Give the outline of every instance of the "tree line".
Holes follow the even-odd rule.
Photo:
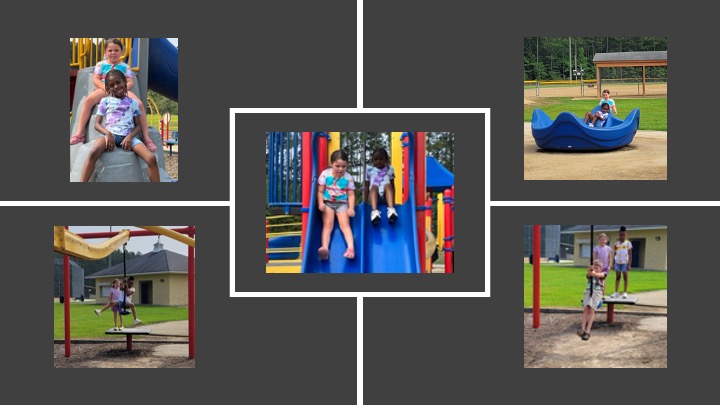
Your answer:
[[[88,260],[70,257],[70,260],[74,262],[84,269],[84,275],[89,276],[94,274],[97,272],[112,266],[123,263],[123,253],[121,249],[118,249],[105,258],[97,260]],[[143,253],[127,251],[126,262],[141,255]],[[59,253],[55,252],[53,257],[62,259],[63,255]]]
[[[667,51],[667,38],[663,37],[525,37],[524,42],[524,80],[559,80],[580,79],[572,74],[573,70],[584,70],[584,79],[595,79],[595,67],[593,60],[596,53],[655,51]],[[642,67],[623,67],[621,68],[607,68],[603,70],[601,77],[615,79],[642,77]],[[646,72],[646,78],[667,78],[667,66],[660,67],[647,67]]]

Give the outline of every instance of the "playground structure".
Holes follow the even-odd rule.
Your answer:
[[[531,124],[533,138],[537,146],[543,149],[569,151],[610,150],[622,147],[631,143],[639,127],[640,111],[637,107],[630,111],[625,120],[618,119],[611,111],[605,121],[596,120],[595,127],[590,127],[580,118],[569,112],[561,112],[554,121],[542,109],[536,108],[533,112]],[[591,112],[593,115],[600,110],[601,105],[597,105]]]
[[[130,237],[164,235],[188,245],[188,318],[189,330],[188,339],[190,359],[195,359],[195,226],[171,229],[156,226],[137,226],[143,230],[123,230],[115,232],[100,232],[75,234],[69,231],[66,226],[54,226],[54,251],[63,254],[63,263],[64,267],[63,278],[64,297],[70,297],[70,273],[69,256],[92,260],[97,260],[109,255],[128,241]],[[65,357],[71,357],[70,318],[70,300],[66,299],[64,303],[64,319]],[[124,334],[127,339],[127,349],[132,350],[132,334],[150,334],[148,329],[129,328],[122,331],[106,332],[106,334]],[[110,238],[98,244],[90,244],[84,240],[96,238]]]
[[[178,49],[165,38],[120,38],[124,45],[125,52],[121,59],[131,67],[135,76],[133,91],[148,107],[157,109],[155,102],[147,97],[147,91],[150,89],[172,100],[178,101]],[[104,38],[71,38],[70,82],[71,100],[71,114],[70,131],[72,135],[77,129],[77,118],[86,98],[95,88],[93,81],[93,70],[96,63],[104,58]],[[103,153],[90,180],[100,182],[113,182],[117,181],[134,182],[149,181],[146,163],[133,152],[117,148],[112,152]],[[101,135],[94,127],[97,106],[94,106],[87,124],[85,143],[70,146],[70,181],[79,181],[83,165],[95,140]],[[149,127],[150,139],[159,147],[155,153],[160,171],[160,180],[166,182],[173,181],[165,171],[165,157],[160,145],[164,145],[169,135],[162,136],[155,127]]]
[[[433,186],[426,179],[426,165],[430,166],[432,162],[441,167],[433,158],[425,156],[425,132],[392,132],[390,136],[391,156],[403,156],[402,159],[390,159],[395,172],[403,174],[395,178],[396,193],[394,204],[400,218],[392,225],[383,220],[375,226],[369,222],[370,206],[364,202],[356,206],[356,216],[349,221],[353,232],[357,254],[354,260],[344,260],[345,242],[338,227],[333,228],[330,245],[330,260],[320,261],[316,250],[306,246],[319,246],[322,228],[322,216],[317,209],[317,176],[328,166],[329,155],[340,147],[340,132],[270,132],[268,140],[268,204],[271,208],[284,210],[284,214],[302,213],[302,221],[291,224],[270,224],[269,220],[279,217],[266,217],[266,272],[343,273],[416,273],[432,271],[431,257],[436,238],[445,254],[445,273],[452,273],[454,204],[454,176],[445,169],[447,187],[440,186],[440,176],[432,176]],[[425,199],[427,189],[449,189],[438,195],[438,230],[444,236],[435,238],[430,231],[432,219],[432,199]],[[302,230],[270,234],[270,227],[300,225]]]

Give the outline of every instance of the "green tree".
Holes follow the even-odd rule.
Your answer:
[[[175,101],[167,98],[151,90],[148,90],[148,96],[154,101],[158,108],[161,115],[167,112],[168,112],[174,115],[178,115],[178,103]],[[150,105],[145,107],[149,109]],[[155,112],[151,110],[147,111]]]

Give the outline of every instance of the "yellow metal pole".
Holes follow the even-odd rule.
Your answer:
[[[426,243],[426,253],[425,268],[425,272],[432,273],[432,258],[431,254],[432,250],[429,245],[433,245],[437,242],[429,241],[433,243]],[[432,235],[431,229],[432,215],[426,217],[426,238],[430,239],[428,235]]]
[[[444,224],[444,214],[443,193],[438,193],[437,198],[437,232],[436,243],[438,244],[438,248],[441,249],[443,248],[445,235]]]
[[[183,234],[181,234],[170,229],[165,228],[158,226],[136,226],[144,229],[166,236],[179,241],[194,248],[195,246],[195,239],[189,237]]]
[[[341,139],[340,132],[328,132],[331,138],[328,142],[327,145],[328,158],[328,162],[330,162],[330,157],[333,152],[340,149],[341,147]]]
[[[394,203],[398,205],[402,204],[402,181],[403,175],[402,166],[403,162],[402,145],[401,137],[403,132],[391,132],[391,165],[393,168],[395,173],[394,186],[395,190]]]
[[[157,127],[159,130],[160,124],[160,119],[161,115],[158,107],[154,100],[149,96],[147,98],[149,103],[151,106],[151,110],[154,108],[155,113],[154,113],[157,117]]]

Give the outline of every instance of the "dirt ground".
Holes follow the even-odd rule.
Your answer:
[[[538,148],[532,136],[531,123],[526,121],[524,135],[524,180],[667,180],[667,132],[659,131],[637,131],[632,143],[622,148],[609,151],[589,152],[580,152],[548,151]]]
[[[612,84],[603,85],[603,89],[611,90],[611,98],[624,97],[622,98],[643,97],[667,97],[668,93],[668,88],[667,83],[646,83],[645,92],[646,96],[642,96],[642,85],[632,84],[628,84],[610,83]],[[584,86],[582,94],[579,85],[573,86],[563,86],[559,87],[553,86],[540,86],[540,97],[573,97],[595,99],[601,99],[595,87],[590,87]],[[524,90],[525,104],[532,104],[537,97],[535,88],[529,88]]]
[[[178,178],[178,155],[179,154],[175,153],[170,157],[169,152],[165,151],[164,153],[165,165],[166,171],[170,177],[177,180]]]
[[[598,313],[595,319],[590,339],[584,342],[576,333],[581,321],[582,313],[542,313],[540,319],[540,326],[537,330],[532,327],[532,313],[524,313],[524,368],[667,368],[667,317],[624,313],[615,312],[615,322],[611,325],[607,324],[605,313]]]
[[[65,343],[54,344],[54,368],[195,368],[195,360],[188,357],[187,350],[187,344],[171,343],[145,343],[133,340],[133,350],[128,353],[125,340],[105,343],[73,343],[71,347],[71,354],[70,358],[65,358]],[[178,350],[181,344],[186,350]]]

